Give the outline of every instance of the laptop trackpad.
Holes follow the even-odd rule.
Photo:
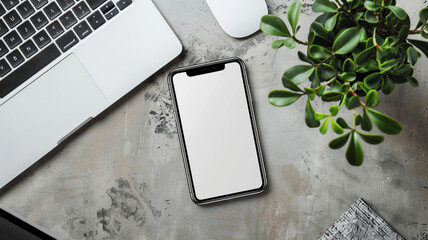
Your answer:
[[[3,105],[0,109],[0,117],[2,124],[0,124],[0,131],[4,137],[0,137],[0,159],[8,159],[9,156],[20,157],[23,159],[31,159],[36,155],[45,151],[55,146],[60,140],[88,119],[101,111],[107,105],[107,100],[101,91],[81,64],[76,56],[71,54]],[[21,150],[19,154],[16,152],[19,147]]]

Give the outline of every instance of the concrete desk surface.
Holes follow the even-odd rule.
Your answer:
[[[335,135],[330,131],[324,137],[315,129],[308,129],[304,122],[304,100],[285,108],[272,107],[267,100],[268,91],[282,88],[280,78],[284,70],[298,63],[297,50],[282,49],[275,51],[269,45],[276,39],[260,32],[248,38],[239,40],[227,36],[217,23],[203,0],[153,0],[184,44],[184,52],[176,59],[158,72],[53,151],[0,191],[0,203],[65,239],[317,239],[360,196],[406,239],[428,239],[428,80],[428,60],[424,55],[417,65],[416,78],[421,82],[418,89],[407,84],[398,86],[391,96],[381,98],[379,110],[393,116],[403,124],[404,130],[401,135],[387,136],[385,142],[378,146],[363,145],[366,157],[362,167],[351,167],[344,158],[344,150],[334,151],[328,148],[328,143]],[[269,179],[269,189],[264,195],[207,207],[199,207],[190,201],[180,150],[166,77],[172,68],[233,56],[241,57],[247,64]],[[302,0],[301,31],[299,35],[305,39],[310,24],[317,16],[310,11],[313,0]],[[419,10],[427,5],[426,0],[397,1],[409,14],[415,27]],[[267,0],[270,13],[283,17],[291,0]],[[326,109],[319,101],[315,108]]]

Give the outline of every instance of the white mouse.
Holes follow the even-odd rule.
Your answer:
[[[236,38],[240,38],[248,36],[256,32],[259,28],[261,17],[269,13],[267,7],[265,0],[205,0],[219,24],[227,34],[231,36]]]

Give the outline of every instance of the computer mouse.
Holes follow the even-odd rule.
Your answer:
[[[231,36],[236,38],[240,38],[248,36],[256,32],[259,28],[260,21],[262,16],[268,14],[267,6],[265,0],[205,0],[219,24],[227,34]]]

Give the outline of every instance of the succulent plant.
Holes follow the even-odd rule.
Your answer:
[[[348,143],[345,157],[352,166],[359,166],[363,163],[364,155],[360,139],[370,144],[380,144],[384,139],[384,135],[368,134],[375,125],[382,133],[394,135],[401,133],[403,126],[394,119],[374,109],[379,103],[378,93],[390,94],[397,84],[410,83],[413,87],[418,87],[418,82],[413,76],[415,65],[421,56],[418,49],[428,56],[428,43],[423,41],[408,39],[410,35],[418,34],[428,39],[428,7],[420,10],[420,20],[413,31],[410,27],[410,19],[404,10],[396,6],[396,0],[315,0],[312,8],[313,12],[322,13],[310,26],[307,41],[299,40],[296,35],[300,29],[298,25],[301,3],[297,0],[288,7],[287,16],[291,31],[280,17],[269,15],[262,16],[260,27],[264,33],[281,37],[272,43],[272,48],[278,49],[284,46],[293,50],[297,44],[307,45],[307,53],[298,52],[298,58],[306,64],[294,66],[285,71],[282,77],[282,82],[286,90],[275,90],[269,93],[268,99],[271,104],[279,107],[288,106],[306,95],[305,118],[306,125],[311,128],[319,128],[320,134],[325,134],[330,126],[335,133],[341,135],[328,143],[331,149],[340,149]],[[315,111],[312,102],[317,98],[332,104],[327,114]],[[351,111],[353,120],[351,124],[336,115],[345,108]]]

